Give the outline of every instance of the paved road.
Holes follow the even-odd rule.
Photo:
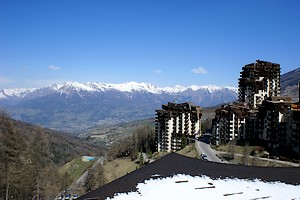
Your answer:
[[[222,161],[216,156],[216,152],[210,147],[210,145],[202,141],[195,140],[195,146],[200,156],[202,152],[203,153],[206,155],[207,155],[207,159],[208,161],[222,163]]]
[[[86,171],[81,177],[68,187],[68,191],[71,193],[75,193],[73,192],[76,191],[80,186],[84,184],[86,180],[88,175],[88,171]],[[101,156],[93,165],[92,168],[95,168],[96,166],[101,164],[102,165],[106,158],[105,156]]]

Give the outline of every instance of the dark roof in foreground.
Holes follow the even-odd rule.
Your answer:
[[[117,193],[121,193],[135,191],[137,183],[141,183],[148,179],[154,178],[153,175],[160,175],[160,177],[168,177],[177,174],[184,174],[193,176],[204,175],[214,178],[221,178],[232,177],[246,179],[260,179],[266,181],[278,181],[290,184],[300,184],[300,168],[290,167],[285,168],[267,167],[254,167],[210,162],[197,159],[191,158],[174,153],[170,153],[154,162],[136,170],[120,178],[101,187],[82,196],[78,199],[105,199],[108,197],[113,197]]]

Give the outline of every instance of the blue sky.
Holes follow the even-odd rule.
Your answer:
[[[112,83],[121,83],[129,81],[145,82],[154,84],[160,87],[180,85],[184,86],[213,84],[221,86],[237,86],[237,80],[242,67],[259,59],[281,64],[281,70],[283,74],[300,66],[300,0],[253,0],[249,1],[235,0],[138,0],[45,0],[41,1],[21,0],[0,0],[0,88],[27,87],[37,87],[69,81]]]

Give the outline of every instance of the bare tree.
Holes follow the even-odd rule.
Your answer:
[[[118,142],[114,143],[109,150],[108,154],[109,158],[110,159],[114,159],[120,157],[130,156],[132,160],[133,160],[137,159],[140,152],[145,152],[149,154],[151,154],[153,150],[154,152],[155,146],[155,136],[154,129],[148,126],[140,126],[138,127],[132,131],[132,134]]]
[[[241,159],[241,163],[244,165],[249,165],[250,163],[250,159],[251,147],[250,149],[249,144],[247,141],[243,150],[242,158]]]
[[[39,128],[34,134],[34,136],[31,142],[30,157],[30,162],[32,169],[33,173],[32,174],[32,181],[34,182],[35,186],[35,195],[37,200],[41,198],[42,191],[45,189],[45,185],[43,185],[44,179],[45,179],[44,174],[44,172],[47,166],[50,162],[50,153],[46,136],[43,130],[44,129]]]
[[[1,167],[4,173],[4,179],[3,183],[5,184],[4,189],[5,187],[5,200],[9,200],[12,195],[14,199],[19,199],[18,192],[20,190],[18,182],[20,181],[19,178],[21,174],[22,168],[22,153],[26,147],[26,145],[22,139],[21,135],[15,128],[13,122],[8,118],[0,115],[0,120],[1,128],[0,126],[1,135],[0,133],[2,150],[1,159]]]
[[[235,148],[236,142],[237,141],[233,140],[229,142],[227,148],[227,155],[228,159],[234,159]]]
[[[106,180],[104,176],[104,171],[102,165],[103,164],[97,164],[96,166],[91,168],[88,172],[88,174],[85,186],[85,191],[88,192],[97,188],[105,184],[106,182]]]

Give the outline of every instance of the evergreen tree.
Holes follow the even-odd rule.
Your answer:
[[[187,137],[183,134],[181,137],[181,149],[185,148],[187,146],[188,142]]]

